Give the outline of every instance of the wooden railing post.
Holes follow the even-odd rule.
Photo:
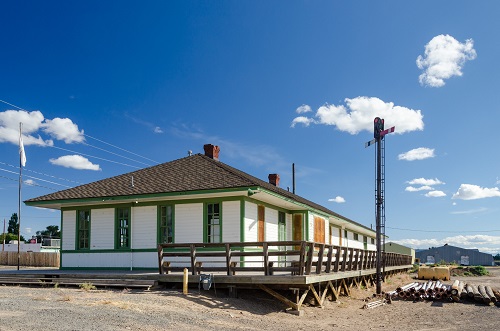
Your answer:
[[[304,241],[303,240],[300,244],[300,248],[299,265],[299,275],[304,275],[305,266],[306,252],[306,242]]]
[[[265,276],[266,275],[269,275],[269,263],[268,248],[268,244],[267,242],[263,242],[262,244],[263,250],[264,271]]]
[[[325,271],[326,273],[330,273],[331,269],[332,260],[333,254],[333,247],[332,245],[328,245],[328,250],[327,261]]]
[[[318,259],[316,267],[316,274],[320,274],[322,269],[323,260],[324,250],[325,248],[325,244],[320,244],[319,246]]]
[[[333,271],[336,272],[340,271],[339,270],[339,264],[340,260],[341,248],[340,246],[336,246],[335,260],[334,269]]]
[[[305,274],[310,276],[312,267],[314,250],[314,243],[307,243],[308,248],[306,265],[306,269]]]

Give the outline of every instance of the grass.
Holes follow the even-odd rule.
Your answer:
[[[96,290],[96,287],[91,283],[83,283],[79,286],[81,290],[87,291]]]

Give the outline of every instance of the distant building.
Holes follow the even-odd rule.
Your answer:
[[[445,244],[444,246],[438,247],[434,247],[416,252],[416,257],[420,259],[421,263],[429,263],[431,264],[443,261],[447,263],[455,263],[461,265],[476,265],[491,266],[494,264],[492,255],[490,254],[479,252],[479,249],[467,249]]]
[[[412,264],[415,263],[415,251],[413,248],[407,247],[393,242],[389,242],[384,245],[385,252],[403,254],[412,256]]]

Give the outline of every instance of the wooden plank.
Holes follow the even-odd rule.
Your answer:
[[[285,297],[273,290],[264,285],[260,284],[256,285],[262,290],[266,292],[272,296],[285,304],[293,309],[298,310],[300,309],[300,305],[297,304]]]
[[[325,271],[326,273],[330,273],[331,269],[332,260],[333,256],[333,246],[330,245],[328,249],[328,252],[326,266]]]
[[[325,244],[321,244],[319,245],[318,260],[316,264],[316,272],[317,274],[321,273],[322,269],[324,252],[325,246]]]

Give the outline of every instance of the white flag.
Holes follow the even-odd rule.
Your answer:
[[[21,132],[20,131],[19,142],[19,148],[20,158],[20,162],[23,167],[25,167],[26,161],[26,156],[25,154],[23,140]]]

